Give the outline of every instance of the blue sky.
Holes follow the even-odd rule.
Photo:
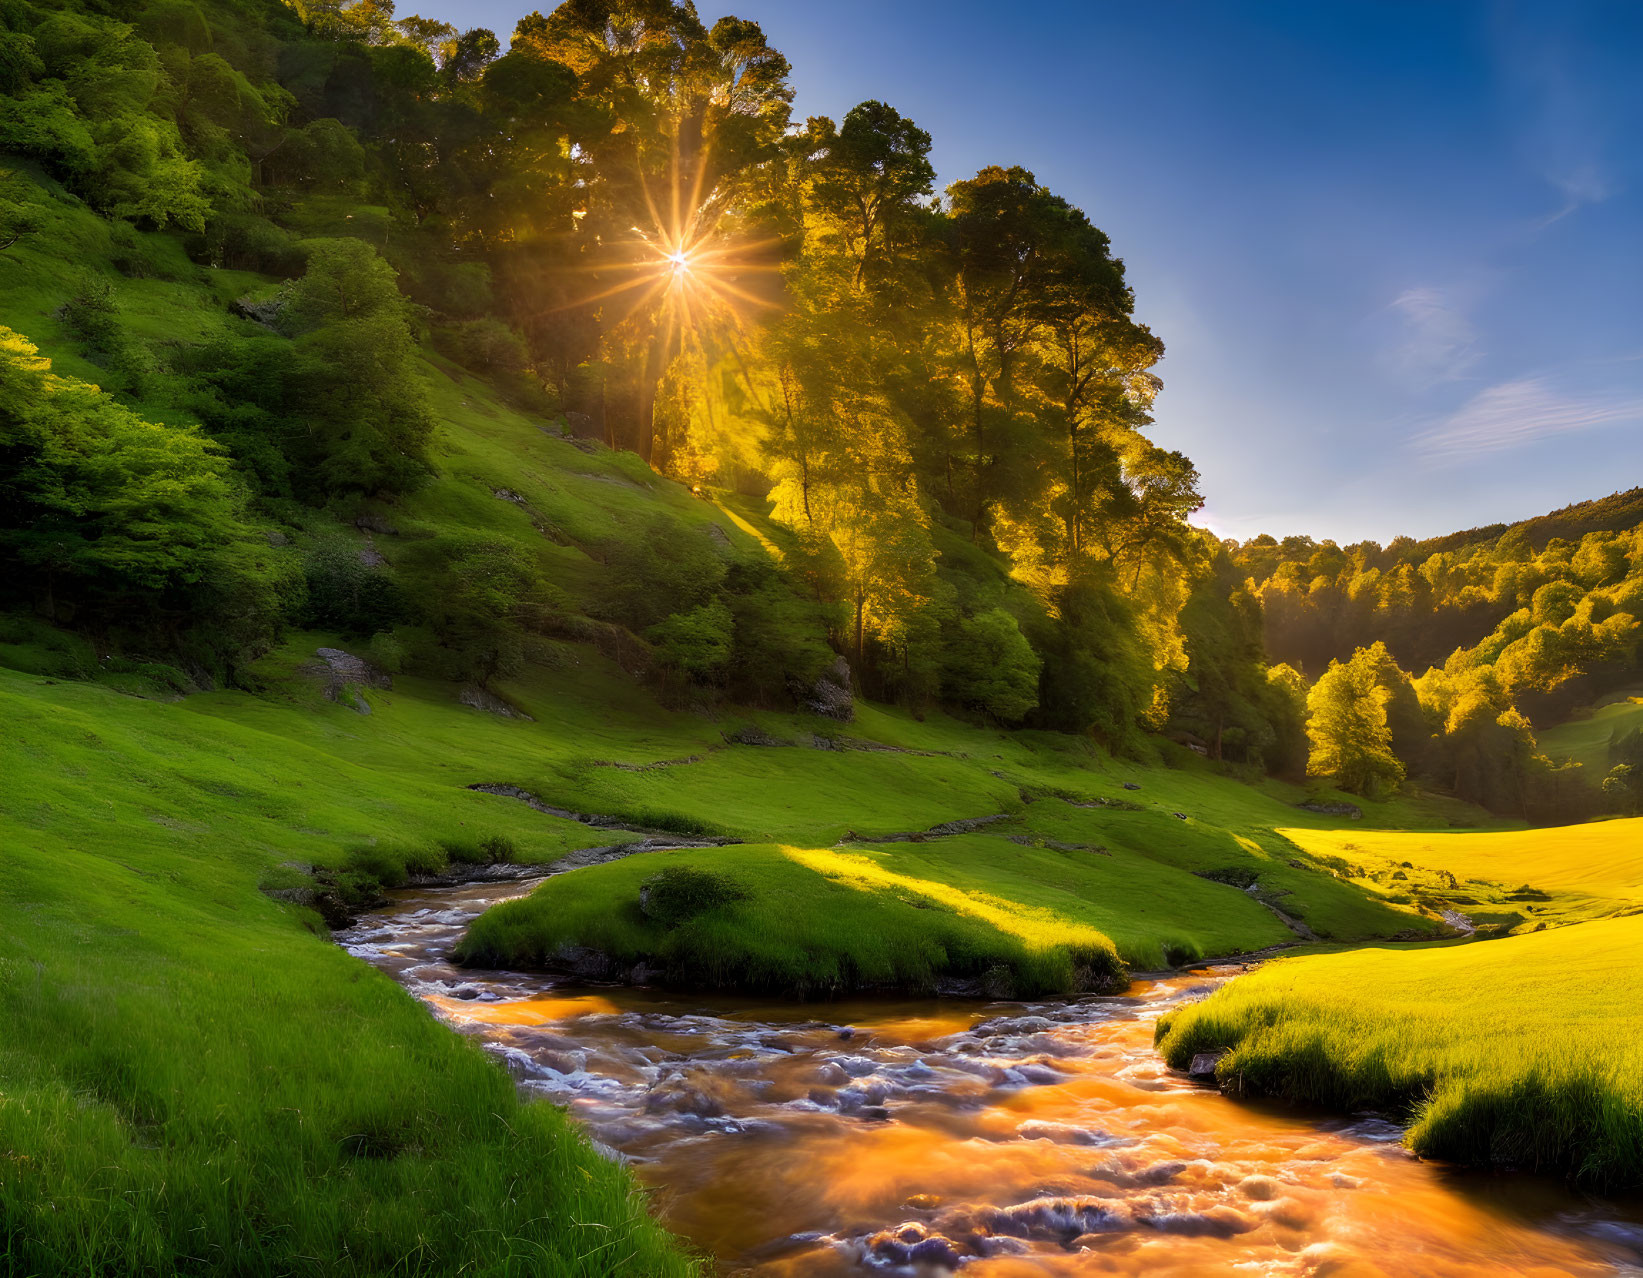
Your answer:
[[[1192,456],[1204,476],[1205,520],[1224,535],[1303,532],[1344,541],[1434,533],[1523,516],[1643,483],[1643,3],[1322,2],[1318,3],[968,3],[963,0],[697,0],[708,21],[727,11],[756,20],[792,62],[797,114],[839,115],[865,97],[886,100],[930,131],[942,184],[992,163],[1021,163],[1107,230],[1137,292],[1138,313],[1167,343],[1155,438]],[[508,34],[522,7],[506,0],[400,0],[400,9]]]

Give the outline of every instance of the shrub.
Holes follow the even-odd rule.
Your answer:
[[[676,927],[700,915],[744,898],[746,893],[727,876],[714,871],[688,866],[673,866],[664,869],[645,881],[641,889],[641,907],[646,916],[665,927]]]
[[[479,838],[478,848],[483,857],[485,863],[492,864],[512,862],[517,858],[519,850],[514,840],[505,834],[495,833]]]
[[[722,602],[714,601],[686,612],[673,615],[645,631],[645,637],[653,645],[658,658],[669,673],[678,673],[696,684],[711,685],[722,682],[731,656],[732,642],[732,615]]]
[[[120,320],[120,309],[109,280],[88,272],[81,277],[76,293],[62,305],[59,314],[65,325],[79,340],[87,355],[105,369],[116,375],[119,383],[115,388],[140,396],[153,370],[152,361],[142,346],[131,338]]]
[[[473,680],[486,687],[493,679],[517,673],[526,661],[528,636],[542,631],[550,607],[535,559],[516,543],[492,535],[428,539],[407,548],[407,574],[414,584],[414,598],[426,616],[437,646],[418,655],[430,663],[430,672],[446,678]]]
[[[304,270],[305,254],[296,238],[264,217],[248,214],[230,214],[211,220],[202,242],[205,259],[215,266],[281,276],[297,276]]]
[[[119,311],[109,280],[87,272],[80,277],[76,291],[61,307],[59,314],[69,331],[94,353],[107,355],[121,342],[124,336],[119,323]]]
[[[332,886],[336,895],[344,906],[355,910],[369,908],[381,899],[382,883],[372,873],[350,870],[345,870],[335,874]]]
[[[529,358],[523,340],[503,321],[488,317],[466,321],[449,331],[448,345],[453,357],[466,368],[483,374],[518,373],[526,367]]]
[[[390,674],[402,673],[408,654],[408,645],[397,632],[384,630],[372,635],[367,648],[370,661],[379,669]]]
[[[959,621],[956,636],[949,641],[943,675],[947,695],[1007,723],[1019,723],[1038,703],[1038,686],[1041,662],[1020,630],[1013,616],[1002,608],[994,608]]]
[[[443,848],[408,844],[375,842],[356,846],[349,850],[342,873],[370,879],[378,887],[396,888],[404,885],[412,875],[437,873],[445,867],[446,853]]]
[[[601,584],[600,610],[610,619],[637,631],[647,628],[675,613],[687,612],[710,599],[726,577],[726,565],[703,534],[682,527],[674,520],[658,516],[628,536],[608,543],[603,550],[607,569]]]
[[[376,634],[390,631],[395,624],[405,619],[408,610],[402,592],[388,574],[371,568],[361,560],[359,546],[344,536],[330,536],[319,542],[305,555],[304,568],[308,594],[302,624],[312,628],[337,630],[350,635]]]

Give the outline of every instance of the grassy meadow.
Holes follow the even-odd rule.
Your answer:
[[[478,839],[501,834],[533,861],[588,843],[595,832],[438,783],[436,763],[415,777],[349,760],[342,715],[318,713],[314,745],[271,737],[254,726],[85,684],[62,684],[0,671],[0,773],[8,779],[0,800],[0,1024],[0,1271],[23,1274],[554,1274],[688,1274],[693,1266],[654,1223],[625,1171],[597,1156],[557,1110],[518,1101],[511,1081],[473,1046],[442,1029],[400,988],[332,946],[313,911],[272,901],[258,886],[302,882],[298,864],[361,865],[383,876],[473,853]]]
[[[1391,949],[1372,947],[1345,953],[1278,959],[1159,1022],[1159,1045],[1170,1064],[1184,1068],[1196,1053],[1229,1049],[1216,1068],[1222,1083],[1249,1093],[1277,1095],[1342,1110],[1383,1109],[1411,1120],[1407,1143],[1419,1154],[1471,1164],[1490,1164],[1566,1175],[1599,1188],[1643,1184],[1643,917],[1627,916],[1482,943]]]
[[[1163,741],[1145,759],[1115,759],[1082,738],[995,728],[861,703],[853,723],[741,707],[666,708],[615,662],[597,604],[610,576],[600,550],[625,532],[780,552],[790,539],[753,500],[697,497],[628,454],[565,438],[559,427],[424,346],[419,368],[436,419],[433,479],[390,503],[360,496],[300,515],[303,537],[334,539],[414,582],[420,543],[455,530],[505,539],[535,565],[565,630],[534,644],[526,674],[494,685],[528,720],[465,708],[453,683],[396,675],[392,688],[356,690],[369,715],[327,700],[311,669],[317,647],[365,648],[343,635],[298,632],[247,671],[248,689],[201,692],[182,670],[157,662],[101,659],[89,642],[18,612],[0,623],[0,1270],[33,1275],[685,1275],[698,1268],[652,1221],[627,1171],[598,1157],[556,1109],[520,1102],[508,1077],[387,979],[339,951],[303,894],[328,887],[356,906],[410,874],[500,855],[532,864],[627,838],[469,787],[514,785],[559,808],[739,843],[646,854],[568,874],[480,919],[465,944],[471,962],[551,966],[564,946],[589,948],[676,985],[822,998],[852,990],[930,991],[954,982],[997,996],[1106,989],[1136,970],[1296,943],[1301,932],[1341,944],[1438,936],[1440,908],[1466,895],[1444,877],[1481,878],[1502,922],[1520,885],[1540,892],[1520,921],[1613,915],[1638,896],[1638,838],[1621,825],[1555,832],[1567,855],[1549,865],[1542,832],[1428,833],[1493,822],[1477,807],[1417,793],[1369,803],[1353,829],[1297,806],[1310,792],[1275,779],[1237,777]],[[1594,1142],[1593,1179],[1629,1176],[1622,1139],[1636,1100],[1625,983],[1604,976],[1643,935],[1625,918],[1478,947],[1362,952],[1273,965],[1171,1023],[1168,1053],[1237,1037],[1239,1072],[1311,1099],[1402,1104],[1436,1086],[1415,1130],[1423,1149],[1483,1158],[1478,1114],[1512,1112],[1498,1148],[1519,1157],[1528,1117],[1553,1122],[1534,1165],[1571,1165],[1571,1141]],[[147,237],[143,270],[115,273],[109,226],[44,178],[46,225],[0,258],[0,322],[30,336],[61,373],[106,382],[61,315],[81,267],[101,272],[123,327],[148,351],[255,331],[226,304],[279,287],[275,277],[193,266],[172,237]],[[732,898],[671,926],[640,911],[639,889],[663,869],[708,870],[734,887]],[[938,526],[939,551],[999,604],[1015,589],[1002,562]],[[189,425],[162,357],[139,378],[130,402],[151,419]],[[307,234],[338,233],[345,215],[310,200],[291,212]],[[1549,1016],[1584,980],[1603,992],[1571,1030]],[[895,838],[982,816],[1002,818],[953,837]],[[1507,1000],[1501,972],[1519,973],[1532,996]],[[1383,1044],[1375,1065],[1351,1054],[1365,1040]],[[1377,991],[1343,1009],[1330,990]],[[1478,1009],[1445,1025],[1445,1001]],[[1597,1055],[1578,1073],[1570,1043]]]
[[[1285,829],[1283,835],[1314,856],[1348,864],[1352,881],[1389,899],[1418,899],[1432,907],[1462,910],[1480,924],[1509,932],[1603,917],[1643,908],[1643,817],[1552,828],[1471,832],[1341,831]]]

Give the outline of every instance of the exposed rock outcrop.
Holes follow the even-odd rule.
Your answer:
[[[1342,816],[1352,820],[1362,820],[1363,812],[1357,805],[1342,801],[1320,802],[1310,801],[1296,805],[1299,809],[1322,815]]]
[[[851,721],[854,713],[851,672],[847,662],[841,655],[801,698],[804,708],[813,713],[845,722]]]
[[[392,688],[392,677],[363,659],[340,649],[322,647],[316,650],[316,655],[323,664],[306,666],[308,672],[318,675],[324,682],[324,692],[328,700],[348,705],[359,713],[368,715],[372,710],[359,690],[363,687],[385,689]]]
[[[277,320],[285,306],[286,298],[283,292],[264,299],[255,299],[248,295],[240,297],[231,303],[229,308],[232,314],[258,324],[272,331],[277,331]]]
[[[959,819],[939,824],[923,831],[905,832],[879,836],[862,836],[851,830],[840,840],[841,844],[854,842],[879,844],[884,843],[911,842],[918,843],[933,838],[949,837],[972,832],[998,822],[1010,820],[1008,814],[994,814],[980,817]]]
[[[458,699],[461,704],[472,708],[503,717],[529,721],[534,721],[530,715],[515,707],[499,696],[475,685],[466,685],[458,692]]]
[[[1202,1052],[1195,1054],[1187,1070],[1189,1077],[1197,1080],[1214,1082],[1216,1075],[1216,1070],[1220,1060],[1227,1053],[1223,1051]]]

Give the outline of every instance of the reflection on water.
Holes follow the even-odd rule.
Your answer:
[[[1643,1274],[1643,1217],[1520,1178],[1461,1176],[1408,1157],[1392,1125],[1372,1117],[1329,1122],[1235,1104],[1170,1072],[1152,1050],[1152,1023],[1165,1008],[1213,988],[1219,973],[1138,983],[1128,995],[1039,1005],[935,1001],[791,1006],[564,985],[544,976],[460,971],[442,960],[466,922],[487,906],[534,884],[489,884],[407,893],[339,938],[354,953],[391,973],[458,1029],[478,1036],[510,1066],[526,1091],[566,1107],[600,1144],[634,1164],[667,1224],[732,1271],[777,1278],[873,1273],[997,1278],[1067,1274],[1522,1275]]]

